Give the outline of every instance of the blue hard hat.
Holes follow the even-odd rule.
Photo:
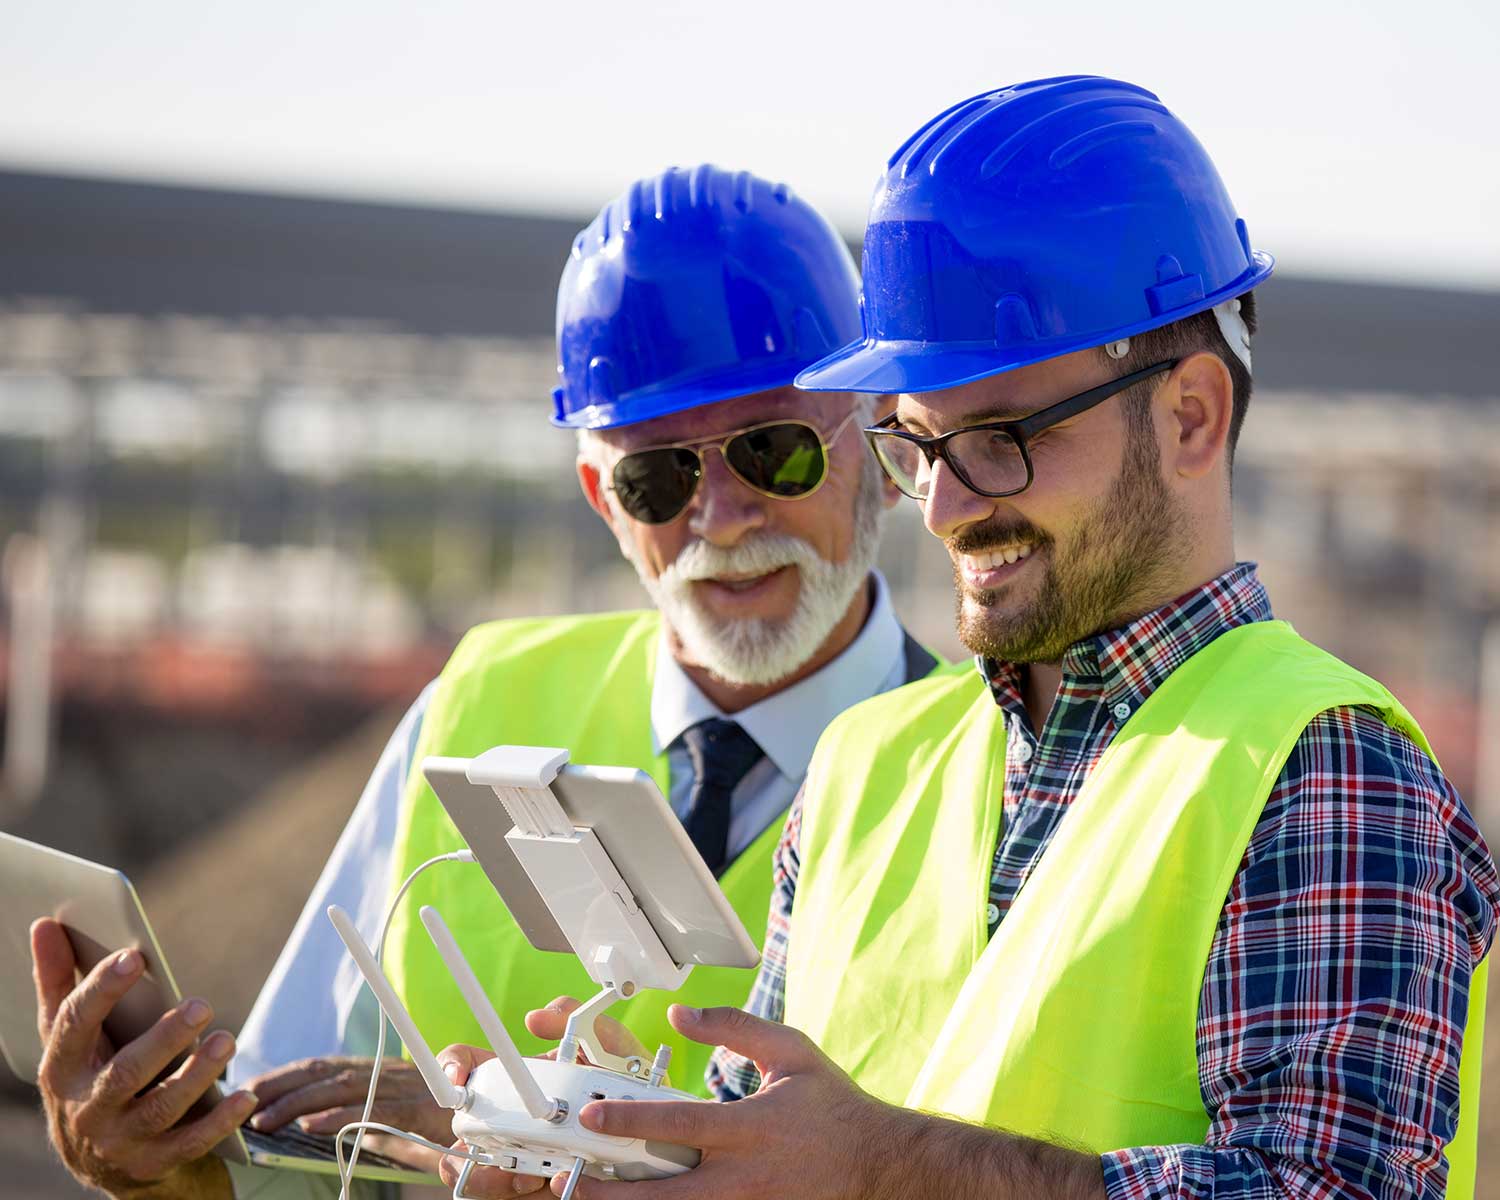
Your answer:
[[[560,283],[557,307],[558,388],[554,392],[554,425],[597,429],[625,425],[731,397],[791,384],[797,372],[860,335],[858,274],[846,245],[827,220],[785,186],[706,164],[637,181],[576,237]]]
[[[1024,83],[975,96],[937,116],[897,149],[875,191],[864,241],[863,336],[798,376],[797,385],[808,389],[914,393],[946,388],[1088,347],[1099,346],[1202,312],[1256,287],[1273,271],[1273,257],[1255,249],[1208,155],[1190,131],[1150,91],[1100,77],[1072,76]]]

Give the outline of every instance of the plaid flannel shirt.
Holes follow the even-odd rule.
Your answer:
[[[1456,1132],[1458,1071],[1471,972],[1490,946],[1500,905],[1500,878],[1474,820],[1436,765],[1411,741],[1366,710],[1343,708],[1322,713],[1303,732],[1271,793],[1226,901],[1208,957],[1198,1016],[1199,1078],[1210,1126],[1203,1145],[1140,1146],[1101,1156],[1110,1200],[1210,1196],[1220,1200],[1269,1200],[1273,1197],[1438,1197],[1447,1183],[1442,1147]],[[1003,827],[995,855],[987,915],[993,932],[1007,913],[1091,771],[1125,719],[1176,667],[1228,628],[1271,618],[1270,603],[1252,564],[1240,564],[1226,574],[1119,629],[1077,643],[1065,654],[1060,691],[1039,734],[1031,728],[1014,663],[979,663],[1008,724]],[[791,808],[775,861],[775,884],[763,961],[747,1009],[780,1021],[799,858],[801,798]],[[709,1084],[722,1100],[749,1095],[760,1083],[753,1064],[720,1048],[708,1072]]]

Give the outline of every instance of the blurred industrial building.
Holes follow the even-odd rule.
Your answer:
[[[5,715],[0,827],[119,865],[146,878],[169,947],[186,945],[193,987],[215,990],[225,1018],[242,1016],[400,708],[435,674],[462,629],[484,617],[633,606],[645,601],[607,532],[576,495],[572,436],[550,427],[552,292],[580,220],[424,209],[0,172],[0,665]],[[1235,470],[1241,554],[1259,560],[1278,609],[1306,634],[1389,683],[1423,721],[1446,768],[1495,838],[1500,829],[1500,393],[1493,364],[1500,295],[1304,279],[1292,263],[1262,291],[1254,401]],[[948,558],[906,504],[891,521],[883,563],[911,628],[953,654]],[[215,955],[223,934],[202,935],[203,879],[215,866],[237,894],[265,888],[235,956]]]

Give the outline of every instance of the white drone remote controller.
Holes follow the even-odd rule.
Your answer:
[[[489,1164],[512,1172],[547,1177],[569,1169],[568,1197],[581,1174],[630,1181],[661,1178],[687,1171],[700,1162],[698,1149],[597,1133],[579,1124],[578,1115],[590,1100],[662,1099],[707,1102],[662,1084],[671,1052],[663,1045],[648,1073],[641,1058],[619,1059],[593,1043],[592,1020],[621,995],[612,988],[572,1014],[556,1061],[522,1058],[437,910],[427,905],[420,910],[422,920],[482,1029],[496,1057],[477,1066],[463,1087],[449,1080],[346,912],[336,905],[328,909],[330,919],[405,1044],[437,1104],[454,1111],[453,1135],[490,1159]],[[576,1062],[579,1046],[594,1060],[617,1064],[619,1069]],[[474,1163],[467,1164],[454,1194],[459,1197]]]
[[[496,1057],[477,1066],[463,1087],[450,1082],[347,913],[335,905],[328,910],[331,921],[399,1034],[438,1105],[454,1110],[453,1131],[487,1164],[520,1174],[549,1176],[568,1169],[567,1200],[583,1174],[627,1181],[665,1178],[694,1168],[702,1156],[696,1148],[596,1133],[578,1123],[579,1112],[592,1100],[660,1099],[703,1102],[702,1098],[663,1085],[671,1050],[663,1045],[649,1065],[640,1057],[620,1058],[598,1045],[594,1021],[613,1004],[645,988],[676,990],[688,976],[692,964],[676,962],[592,827],[576,827],[550,786],[569,756],[565,750],[507,745],[470,760],[427,759],[423,771],[455,773],[460,786],[490,788],[513,823],[504,835],[514,879],[517,864],[534,886],[573,952],[602,990],[570,1015],[554,1061],[522,1058],[439,912],[427,905],[419,911],[425,927]],[[704,896],[727,911],[742,946],[699,960],[754,964],[754,948],[655,789],[660,827],[686,847]],[[453,1194],[459,1200],[476,1161],[466,1163]],[[575,768],[598,777],[618,768]],[[487,817],[470,840],[493,828]]]

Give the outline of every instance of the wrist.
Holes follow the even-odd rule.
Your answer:
[[[930,1120],[927,1115],[869,1098],[871,1113],[859,1126],[860,1131],[851,1177],[857,1186],[850,1189],[850,1194],[865,1200],[910,1200],[912,1180],[922,1168],[918,1165],[925,1126]]]

